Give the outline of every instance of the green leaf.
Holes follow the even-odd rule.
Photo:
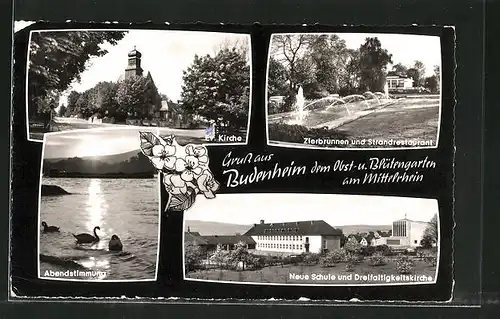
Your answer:
[[[141,145],[140,145],[142,153],[147,156],[152,156],[152,150],[155,145],[159,145],[160,141],[153,133],[149,132],[139,132],[140,136]]]

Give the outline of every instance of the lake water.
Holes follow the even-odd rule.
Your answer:
[[[61,262],[40,262],[40,277],[52,277],[49,272],[62,271],[66,274],[54,276],[61,279],[108,280],[155,280],[158,247],[159,201],[158,180],[154,178],[150,179],[100,179],[72,178],[43,178],[41,183],[59,186],[72,194],[60,196],[45,196],[41,198],[40,217],[40,253]],[[101,228],[96,231],[101,240],[95,245],[76,245],[76,241],[72,234],[88,233],[92,235],[95,225]],[[108,252],[108,242],[114,233],[122,240],[123,252]],[[59,233],[42,233],[41,221],[61,228]],[[67,272],[83,266],[79,271],[88,271],[85,275]]]

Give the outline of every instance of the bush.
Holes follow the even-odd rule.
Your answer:
[[[250,268],[257,269],[261,269],[265,267],[265,258],[257,256],[252,256],[252,258],[249,258],[247,265]]]
[[[374,246],[365,246],[367,247],[363,247],[361,253],[364,256],[372,256],[376,251],[376,247]]]
[[[397,265],[397,269],[400,274],[411,274],[414,270],[414,262],[410,257],[406,256],[401,256],[397,259],[396,263]]]
[[[337,264],[345,260],[346,258],[346,253],[344,249],[338,249],[340,250],[336,250],[329,252],[325,255],[320,257],[319,262],[319,264],[323,267],[333,267]]]
[[[432,266],[436,266],[437,264],[437,254],[435,253],[431,250],[427,250],[419,249],[421,250],[417,250],[417,257],[421,258],[422,260]]]
[[[188,272],[193,271],[197,269],[200,269],[202,258],[203,260],[204,254],[200,246],[191,244],[190,243],[186,243],[185,248],[185,271]]]
[[[352,237],[348,239],[343,248],[347,251],[346,252],[354,254],[360,254],[363,248],[363,246],[353,237]]]
[[[374,266],[379,266],[386,265],[386,259],[384,255],[380,252],[376,252],[371,257],[370,256],[368,261],[369,265]]]
[[[394,253],[391,248],[387,245],[380,245],[375,247],[375,252],[379,252],[381,253],[385,256],[393,256],[394,254]]]
[[[293,255],[291,256],[283,257],[282,262],[282,263],[286,265],[291,264],[296,265],[301,262],[303,261],[303,256],[299,256]]]
[[[355,265],[353,264],[347,263],[345,269],[347,272],[351,272],[354,271]]]
[[[435,256],[426,256],[424,259],[424,261],[428,263],[431,266],[435,267],[437,264],[437,257]]]
[[[269,140],[288,142],[297,143],[304,143],[304,138],[310,138],[314,139],[319,138],[342,139],[346,139],[347,135],[331,129],[325,128],[316,128],[308,129],[307,127],[299,125],[291,125],[283,123],[268,123],[269,133]]]
[[[348,252],[346,253],[345,262],[349,264],[356,265],[360,263],[363,259],[363,256],[350,252]]]
[[[318,263],[320,259],[320,255],[319,254],[311,253],[304,253],[303,255],[302,253],[303,262],[309,265],[316,264]]]

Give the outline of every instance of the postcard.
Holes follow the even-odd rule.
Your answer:
[[[18,26],[14,46],[11,201],[10,290],[11,299],[126,300],[160,302],[167,300],[277,303],[327,303],[360,301],[381,303],[450,302],[454,287],[454,71],[454,27],[393,26],[389,27],[245,25],[144,25],[35,22]]]

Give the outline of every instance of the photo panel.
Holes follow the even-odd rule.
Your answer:
[[[157,127],[163,135],[176,135],[180,142],[202,144],[246,144],[250,114],[251,96],[251,50],[250,35],[224,32],[130,29],[52,29],[52,30],[30,30],[29,39],[26,79],[26,118],[27,136],[30,141],[42,141],[45,133],[81,129],[126,127],[138,129],[145,127]]]
[[[160,181],[157,173],[139,149],[139,132],[132,128],[78,130],[44,135],[43,159],[40,177],[40,192],[38,222],[40,228],[38,242],[38,275],[40,279],[75,281],[154,281],[157,277],[160,231]],[[145,128],[153,133],[157,133],[157,128]]]
[[[271,35],[268,58],[266,107],[268,144],[281,147],[327,149],[423,149],[438,148],[441,112],[441,40],[439,36],[390,33],[357,33],[339,32],[335,33],[277,33]]]
[[[202,199],[195,203],[184,215],[184,279],[190,281],[200,281],[220,283],[274,285],[326,286],[388,286],[435,284],[438,276],[440,243],[438,202],[434,199],[384,196],[282,193],[278,194],[219,194],[216,201]]]

